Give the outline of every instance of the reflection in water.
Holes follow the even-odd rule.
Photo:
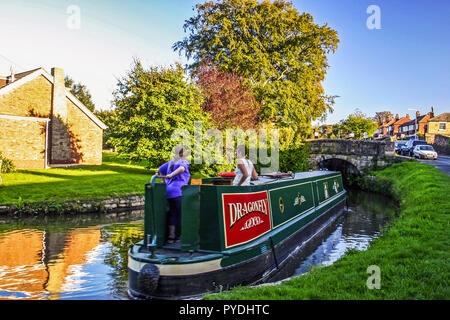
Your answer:
[[[274,282],[282,280],[292,276],[300,275],[309,272],[313,266],[326,266],[334,263],[345,254],[347,250],[366,250],[369,246],[371,240],[379,236],[383,228],[396,213],[396,207],[392,200],[380,195],[357,191],[350,191],[348,195],[348,210],[329,225],[308,245],[292,255],[289,262],[274,276],[266,282]]]
[[[127,298],[126,283],[127,250],[130,243],[136,242],[143,237],[143,221],[102,225],[98,224],[86,227],[56,226],[49,225],[24,228],[12,225],[8,226],[3,225],[0,231],[0,299],[118,299]]]
[[[122,217],[124,222],[111,221],[106,215],[96,218],[79,216],[67,218],[33,220],[10,223],[0,224],[0,299],[128,299],[127,290],[128,273],[127,268],[127,254],[130,244],[140,241],[143,237],[143,229],[142,212]],[[362,192],[350,192],[348,199],[349,211],[327,227],[316,240],[297,254],[293,254],[291,261],[270,281],[275,281],[306,272],[313,266],[331,264],[341,257],[347,249],[365,250],[370,241],[380,233],[381,228],[394,213],[394,206],[384,197]]]

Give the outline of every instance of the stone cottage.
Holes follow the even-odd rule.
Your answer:
[[[36,69],[0,78],[0,150],[4,156],[13,161],[17,169],[38,169],[47,168],[53,164],[87,164],[98,165],[102,163],[102,139],[103,131],[107,127],[64,86],[64,71],[59,68],[52,68],[50,74],[42,68]]]

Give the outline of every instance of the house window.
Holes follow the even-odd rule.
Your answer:
[[[439,124],[439,130],[446,130],[446,122],[442,122],[440,123]]]

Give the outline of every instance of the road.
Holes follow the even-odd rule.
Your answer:
[[[438,159],[434,160],[419,160],[420,162],[429,164],[433,165],[448,175],[450,175],[450,156],[440,155],[439,154]]]

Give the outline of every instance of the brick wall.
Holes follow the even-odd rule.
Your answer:
[[[17,169],[41,169],[45,168],[45,122],[25,120],[16,120],[0,118],[0,149],[6,158],[11,159]]]
[[[68,126],[70,133],[70,141],[72,156],[76,163],[98,164],[102,164],[102,144],[103,130],[100,128],[77,107],[69,99],[67,103],[68,119]]]
[[[22,116],[30,116],[48,118],[50,117],[52,100],[52,85],[44,76],[40,76],[30,81],[10,92],[4,95],[0,96],[0,114]]]

